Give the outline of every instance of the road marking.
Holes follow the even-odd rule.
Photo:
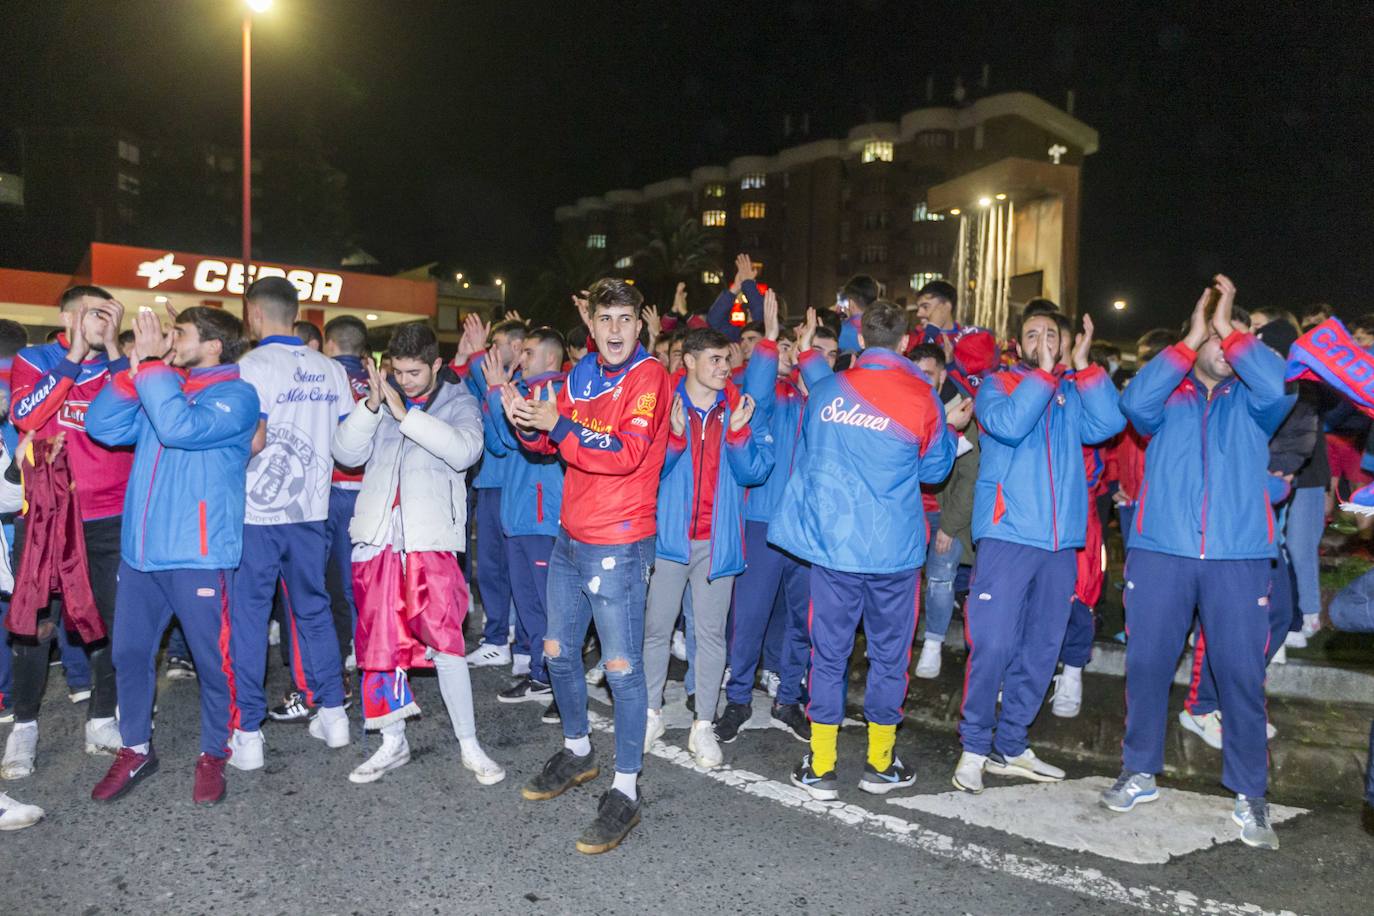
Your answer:
[[[1237,904],[1202,898],[1187,890],[1172,890],[1151,886],[1140,888],[1128,886],[1097,869],[1058,865],[1031,857],[1002,852],[974,843],[967,843],[896,816],[872,812],[863,807],[839,801],[821,802],[813,800],[803,790],[748,771],[725,766],[710,770],[697,767],[687,751],[659,740],[647,752],[653,756],[748,794],[865,830],[872,834],[937,857],[1053,887],[1114,904],[1127,905],[1152,912],[1212,916],[1296,916],[1290,911],[1270,911],[1252,904]],[[614,731],[611,718],[589,711],[591,727],[606,734]]]
[[[994,829],[1064,849],[1087,852],[1133,864],[1166,864],[1170,859],[1219,844],[1239,842],[1238,829],[1231,819],[1232,799],[1171,788],[1162,790],[1157,801],[1141,805],[1129,814],[1112,813],[1099,806],[1097,797],[1114,782],[1108,777],[1088,777],[1056,783],[1023,783],[990,787],[977,797],[959,791],[889,798],[888,804]],[[1309,812],[1303,809],[1271,804],[1270,819],[1277,824]]]

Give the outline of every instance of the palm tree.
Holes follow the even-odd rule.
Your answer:
[[[607,274],[609,267],[605,249],[591,248],[572,240],[560,242],[550,263],[539,275],[532,296],[532,312],[540,318],[557,327],[567,326],[578,320],[570,298],[573,293],[586,289],[594,282]]]
[[[720,245],[718,239],[703,228],[698,219],[682,206],[664,204],[651,212],[647,231],[640,238],[634,257],[634,272],[643,280],[647,300],[669,305],[672,301],[673,289],[678,281],[695,282],[704,270],[719,270]]]

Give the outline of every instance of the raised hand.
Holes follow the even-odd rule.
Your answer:
[[[675,290],[673,304],[671,308],[672,313],[685,317],[688,315],[687,294],[687,286],[685,282],[678,282]]]
[[[512,309],[505,312],[504,319],[506,321],[516,321],[523,324],[527,323],[518,310]]]
[[[757,274],[750,256],[745,253],[741,253],[736,256],[735,262],[736,266],[736,274],[730,289],[738,291],[744,281],[756,279]]]
[[[464,318],[463,327],[463,334],[460,339],[455,358],[455,363],[464,364],[472,355],[485,349],[490,327],[489,323],[485,323],[475,314],[470,314]]]
[[[779,303],[774,290],[770,288],[764,295],[764,322],[766,339],[776,342],[780,334],[779,311]]]
[[[799,353],[812,347],[815,333],[819,326],[819,319],[815,307],[809,307],[806,311],[805,322],[798,328],[797,341]]]
[[[1205,343],[1210,333],[1206,313],[1214,292],[1212,288],[1208,286],[1201,294],[1190,317],[1189,328],[1183,342],[1187,347],[1195,352]]]
[[[89,309],[83,305],[78,308],[69,331],[69,349],[66,357],[69,361],[79,364],[84,361],[91,351],[84,332],[84,325]]]
[[[394,419],[399,422],[404,420],[407,410],[402,393],[394,386],[384,381],[380,386],[382,397]]]
[[[645,305],[641,312],[641,316],[647,328],[651,342],[656,341],[661,334],[662,326],[661,319],[656,305]]]
[[[752,397],[744,394],[738,406],[730,415],[729,431],[733,433],[738,431],[751,421],[755,408],[755,403]]]
[[[591,313],[589,299],[589,291],[583,290],[571,296],[572,301],[582,321],[589,331],[592,329]]]
[[[107,355],[111,360],[119,357],[119,345],[118,341],[125,311],[124,305],[115,300],[111,299],[97,305],[96,310],[104,316],[106,320],[103,341]]]
[[[486,381],[488,388],[504,385],[511,380],[508,370],[503,366],[494,352],[488,351],[483,357],[481,363],[481,370]]]
[[[1057,362],[1057,355],[1043,336],[1039,342],[1038,357],[1038,368],[1047,373],[1052,373]]]
[[[1082,319],[1083,327],[1083,332],[1077,335],[1072,354],[1073,367],[1078,371],[1084,371],[1091,365],[1090,354],[1094,328],[1090,315],[1084,314]]]
[[[544,431],[551,431],[559,418],[559,414],[550,383],[533,391],[529,400],[525,400],[515,408],[519,424],[529,428]]]
[[[363,362],[367,372],[369,392],[366,401],[367,408],[374,413],[379,409],[381,401],[383,388],[385,381],[380,371],[369,358]]]
[[[1219,294],[1217,304],[1212,317],[1212,327],[1220,338],[1224,340],[1236,330],[1232,326],[1231,319],[1236,293],[1236,288],[1233,282],[1226,276],[1218,273],[1214,278],[1214,287]]]
[[[147,310],[138,313],[135,317],[133,329],[135,334],[133,358],[130,362],[162,358],[170,348],[167,335],[163,333],[160,321],[154,312]]]
[[[681,395],[675,395],[670,413],[670,424],[673,435],[680,437],[685,435],[687,418],[684,405],[682,401]]]
[[[529,428],[520,417],[518,413],[518,406],[524,402],[524,397],[513,383],[507,382],[501,388],[502,407],[507,418],[517,429],[529,430]]]

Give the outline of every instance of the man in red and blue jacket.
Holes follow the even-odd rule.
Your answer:
[[[723,761],[713,727],[721,682],[726,664],[726,629],[734,578],[745,568],[744,519],[745,487],[763,482],[772,467],[772,452],[762,447],[750,429],[755,403],[730,381],[730,340],[709,327],[688,332],[683,343],[683,368],[678,375],[670,417],[671,430],[658,499],[656,562],[650,582],[645,619],[644,660],[648,698],[646,746],[663,734],[661,709],[671,636],[690,582],[695,643],[696,718],[687,745],[699,765],[710,769]]]
[[[707,325],[723,334],[731,341],[741,341],[743,326],[734,324],[731,319],[738,296],[743,294],[748,307],[748,323],[763,320],[764,295],[759,289],[756,279],[757,273],[749,254],[739,254],[736,258],[736,275],[731,285],[722,290],[707,311]]]
[[[963,750],[953,780],[956,789],[981,793],[983,771],[1049,782],[1064,779],[1064,771],[1039,760],[1027,744],[1027,730],[1040,709],[1063,644],[1076,577],[1078,549],[1084,546],[1089,504],[1082,445],[1107,441],[1124,427],[1116,390],[1104,369],[1089,362],[1092,320],[1084,316],[1084,330],[1072,350],[1073,372],[1060,365],[1072,335],[1069,320],[1057,312],[1024,318],[1020,334],[1020,362],[985,379],[974,400],[981,454],[974,492],[973,531],[976,553],[965,614],[969,650],[960,728]]]
[[[556,401],[526,399],[511,385],[503,391],[503,407],[527,449],[560,456],[566,464],[560,531],[550,561],[547,601],[548,624],[544,646],[546,664],[563,726],[564,746],[522,791],[527,800],[551,799],[599,774],[589,735],[585,675],[580,651],[591,619],[595,621],[608,683],[614,698],[615,780],[601,801],[597,817],[576,844],[579,851],[593,855],[616,847],[640,819],[637,778],[642,766],[646,713],[645,681],[641,663],[646,590],[653,559],[659,479],[667,447],[669,378],[664,367],[640,346],[642,294],[624,280],[605,278],[594,284],[581,304],[597,348],[577,363]]]
[[[1122,408],[1135,428],[1150,439],[1126,570],[1127,713],[1122,775],[1102,799],[1110,810],[1124,811],[1158,796],[1154,775],[1162,770],[1169,693],[1175,667],[1197,608],[1203,626],[1225,726],[1222,783],[1237,794],[1233,816],[1247,845],[1274,849],[1279,843],[1268,818],[1266,716],[1264,699],[1270,563],[1275,551],[1275,525],[1269,490],[1269,441],[1291,408],[1294,399],[1284,393],[1284,360],[1249,334],[1245,325],[1231,320],[1236,287],[1220,274],[1197,302],[1185,340],[1164,351],[1133,378],[1122,398]],[[1209,325],[1205,311],[1214,295],[1218,300]]]
[[[835,772],[837,731],[844,715],[847,669],[857,627],[862,622],[866,636],[869,667],[864,703],[869,739],[868,759],[859,788],[879,795],[914,783],[914,772],[892,752],[907,685],[907,668],[916,624],[918,570],[925,560],[927,540],[920,485],[945,480],[955,459],[955,444],[939,401],[924,374],[902,355],[907,343],[906,315],[899,306],[880,300],[864,309],[860,355],[850,369],[810,381],[802,432],[806,452],[787,485],[783,501],[768,528],[772,543],[811,564],[811,750],[792,773],[792,782],[818,799],[834,799],[838,792]],[[823,368],[809,351],[803,354],[803,373]]]
[[[552,696],[543,650],[547,621],[546,595],[550,559],[559,528],[564,472],[558,457],[522,449],[503,411],[502,394],[507,378],[494,356],[488,355],[480,369],[488,387],[483,414],[487,453],[505,462],[500,514],[516,616],[516,663],[527,646],[528,670],[515,669],[516,680],[498,694],[498,701],[510,703],[549,700]],[[523,397],[556,400],[567,378],[561,370],[565,349],[561,333],[546,327],[531,330],[522,342],[517,377],[513,382]]]
[[[234,361],[246,344],[241,322],[224,310],[198,306],[180,312],[170,338],[170,368],[162,359],[169,345],[153,312],[140,312],[135,321],[134,365],[99,394],[86,415],[90,435],[112,446],[135,445],[134,464],[125,503],[113,652],[119,684],[121,748],[105,777],[93,788],[92,799],[113,802],[159,768],[151,737],[157,655],[163,634],[174,614],[179,621],[198,672],[201,703],[201,752],[195,771],[193,799],[196,804],[217,804],[225,795],[224,769],[229,753],[229,738],[239,724],[230,648],[230,620],[226,581],[241,559],[247,467],[259,414],[259,398],[253,386],[241,379]]]

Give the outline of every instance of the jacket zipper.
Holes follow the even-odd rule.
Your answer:
[[[1050,431],[1050,426],[1053,403],[1053,399],[1047,409],[1045,420],[1045,438],[1047,449],[1047,463],[1051,502],[1051,510],[1053,541],[1053,548],[1056,552],[1059,548],[1059,542],[1057,526],[1057,512]]]
[[[1202,455],[1203,491],[1201,513],[1200,540],[1200,559],[1205,559],[1206,547],[1207,515],[1209,498],[1208,483],[1208,457],[1207,438],[1208,422],[1212,400],[1212,391],[1208,390],[1206,396],[1202,421]]]
[[[544,520],[544,512],[542,483],[536,483],[536,521],[542,523]]]
[[[151,502],[151,498],[157,470],[163,450],[163,446],[159,444],[152,467],[144,509],[141,521],[140,542],[140,565],[146,561],[146,535],[148,514]]]
[[[696,482],[694,490],[693,510],[689,522],[688,532],[689,550],[692,533],[696,529],[700,511],[701,485],[705,460],[705,443],[710,414],[701,422],[700,448],[696,465]],[[693,415],[692,422],[697,421]]]

